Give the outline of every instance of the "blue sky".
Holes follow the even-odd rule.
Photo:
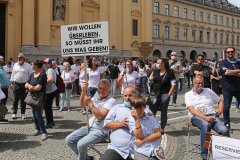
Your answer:
[[[228,0],[228,2],[236,6],[240,7],[240,0]]]

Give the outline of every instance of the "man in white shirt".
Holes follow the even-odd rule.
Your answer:
[[[220,135],[229,136],[228,130],[226,126],[220,121],[219,117],[223,112],[223,106],[224,108],[223,102],[219,96],[214,93],[211,89],[207,88],[203,88],[204,84],[203,83],[203,77],[199,76],[195,76],[193,83],[193,87],[191,91],[187,92],[185,95],[185,102],[186,106],[188,109],[192,124],[200,129],[201,151],[201,156],[203,159],[207,159],[208,151],[204,148],[205,136],[206,132],[210,132],[212,128],[213,129]],[[214,109],[214,104],[218,104],[218,109]]]
[[[12,87],[14,92],[13,111],[12,119],[16,119],[18,117],[16,117],[18,105],[18,102],[20,99],[21,103],[21,115],[22,119],[25,119],[25,117],[26,103],[24,102],[26,95],[25,83],[27,82],[29,78],[33,71],[31,65],[25,62],[25,56],[21,53],[19,53],[18,58],[18,62],[14,64],[12,72],[11,79],[10,77],[11,87]]]

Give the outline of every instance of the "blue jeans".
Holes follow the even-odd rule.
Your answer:
[[[224,120],[224,124],[230,124],[230,109],[232,101],[233,95],[239,102],[240,100],[240,95],[239,91],[232,91],[224,89],[221,91],[223,92],[224,102],[224,109],[223,114]]]
[[[140,84],[139,93],[142,94],[140,93],[144,93],[148,94],[149,93],[148,88],[147,81],[148,83],[148,78],[146,77],[140,77]]]
[[[87,91],[87,95],[91,97],[92,98],[95,94],[97,90],[97,88],[93,87],[88,87]]]
[[[236,98],[235,102],[236,108],[239,109],[240,107],[240,100],[237,100]]]
[[[176,80],[174,90],[172,94],[172,103],[175,103],[175,105],[177,100],[178,88],[179,80]]]
[[[100,130],[90,130],[89,134],[87,126],[84,126],[79,129],[73,132],[66,137],[65,141],[68,146],[78,155],[77,159],[80,160],[86,160],[88,156],[87,155],[87,148],[90,144],[94,144],[106,140],[107,136],[107,134]]]
[[[32,107],[32,111],[34,119],[35,125],[35,129],[37,130],[41,133],[47,133],[46,129],[45,128],[44,121],[42,115],[42,107]]]
[[[69,110],[70,108],[70,98],[72,89],[69,89],[65,88],[65,92],[60,94],[60,107],[62,108],[66,107],[64,105],[66,100],[66,105],[68,108]]]
[[[215,121],[211,123],[206,121],[203,119],[199,117],[195,116],[194,115],[191,119],[192,124],[200,129],[200,133],[201,149],[201,157],[203,158],[207,158],[208,153],[207,149],[204,148],[205,138],[205,136],[206,132],[210,132],[211,130],[212,129],[218,133],[220,135],[228,136],[228,130],[226,126],[221,122],[218,116],[219,115],[213,114],[208,116],[216,117],[215,118]]]

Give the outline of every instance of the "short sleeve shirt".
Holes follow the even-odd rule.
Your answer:
[[[123,76],[122,87],[121,94],[123,94],[123,92],[126,87],[131,87],[129,86],[135,87],[135,85],[137,81],[139,78],[138,72],[134,71],[130,74],[126,74]],[[122,72],[121,74],[123,74]]]
[[[210,89],[208,88],[204,88],[202,93],[200,94],[195,94],[192,90],[186,93],[185,96],[185,101],[186,107],[193,106],[194,108],[194,109],[203,114],[206,115],[214,114],[215,113],[214,104],[216,104],[220,101],[220,97],[214,92]],[[189,111],[189,116],[191,117],[193,116]]]
[[[47,95],[49,93],[51,93],[57,90],[57,86],[55,85],[56,81],[56,72],[51,68],[50,67],[47,71],[47,74],[52,74],[53,78],[53,82],[51,84],[47,83],[46,90]]]
[[[103,71],[101,67],[99,67],[94,71],[90,69],[88,71],[88,75],[89,79],[88,83],[89,85],[87,86],[92,87],[93,87],[97,88],[100,81],[100,76],[103,72]]]
[[[34,75],[34,73],[31,74],[28,80],[28,83],[34,86],[37,86],[38,84],[42,86],[41,90],[39,91],[45,92],[46,90],[47,79],[47,75],[43,70],[39,75],[39,76],[35,78]]]

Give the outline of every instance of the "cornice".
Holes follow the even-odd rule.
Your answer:
[[[100,8],[100,5],[96,2],[93,0],[87,0],[83,2],[80,4],[84,7],[85,7],[88,6],[86,7],[96,8]]]
[[[131,15],[137,17],[141,17],[142,15],[142,13],[140,11],[136,10],[132,10],[131,13]]]

